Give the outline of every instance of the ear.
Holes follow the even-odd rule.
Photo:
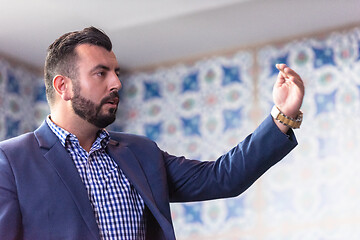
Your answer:
[[[53,86],[58,96],[59,96],[65,101],[71,100],[72,96],[72,80],[67,77],[60,75],[56,75],[53,80]]]

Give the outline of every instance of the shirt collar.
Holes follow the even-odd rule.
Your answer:
[[[77,137],[64,129],[57,125],[51,120],[51,116],[49,114],[47,118],[46,117],[46,122],[49,127],[54,133],[58,138],[61,144],[65,147],[66,147],[66,142],[69,141],[74,142],[78,142],[78,141]],[[110,135],[109,134],[105,129],[102,129],[98,131],[96,140],[94,141],[93,146],[93,147],[100,148],[105,148],[108,144],[110,139]]]

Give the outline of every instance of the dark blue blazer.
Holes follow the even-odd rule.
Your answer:
[[[298,144],[291,129],[288,136],[279,131],[270,115],[253,133],[227,153],[214,161],[205,161],[189,160],[184,157],[173,156],[159,149],[154,142],[146,138],[129,134],[110,132],[111,138],[107,151],[123,171],[142,197],[146,205],[145,214],[147,221],[147,239],[176,239],[171,218],[169,202],[184,202],[205,200],[236,196],[245,190],[268,169],[282,158]],[[35,132],[26,134],[0,143],[0,240],[20,239],[33,240],[62,240],[100,240],[99,231],[91,204],[85,187],[70,156],[47,125],[43,123]]]

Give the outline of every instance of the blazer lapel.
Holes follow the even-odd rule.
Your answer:
[[[108,147],[109,151],[109,155],[113,158],[129,180],[134,186],[137,190],[143,199],[146,205],[158,222],[163,229],[172,229],[172,225],[167,219],[159,210],[157,206],[152,192],[145,174],[141,165],[135,156],[129,148],[125,145],[122,146],[118,141],[110,140]]]
[[[150,204],[155,204],[155,202],[146,177],[140,164],[131,151],[128,147],[124,146],[120,146],[120,144],[114,140],[110,140],[108,148],[109,155],[115,160],[118,165],[143,198],[152,203]]]
[[[99,231],[93,211],[86,189],[73,162],[65,148],[61,144],[55,134],[48,128],[47,124],[43,124],[35,133],[39,143],[40,147],[45,150],[44,156],[56,170],[59,176],[69,191],[82,216],[88,227],[96,239],[100,239]]]

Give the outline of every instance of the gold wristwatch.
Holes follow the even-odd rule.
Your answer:
[[[271,111],[271,115],[273,116],[275,120],[277,120],[283,124],[289,127],[294,129],[299,128],[302,122],[303,116],[303,114],[300,110],[299,113],[295,119],[287,116],[283,113],[274,105]]]

